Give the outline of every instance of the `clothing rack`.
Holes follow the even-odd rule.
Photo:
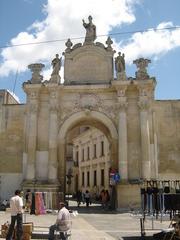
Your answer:
[[[46,213],[46,210],[51,210],[58,209],[60,200],[62,200],[62,193],[60,192],[41,192],[37,191],[33,192],[29,191],[31,192],[27,192],[28,196],[27,198],[26,196],[26,201],[29,201],[30,203],[29,210],[30,214],[41,215]]]
[[[142,217],[140,220],[141,231],[141,235],[144,236],[145,234],[145,225],[144,223],[147,216],[151,216],[152,218],[152,226],[154,225],[153,220],[154,218],[158,219],[160,217],[161,222],[162,222],[164,213],[165,214],[169,214],[170,221],[175,215],[180,213],[180,180],[144,180],[141,184],[141,205]]]

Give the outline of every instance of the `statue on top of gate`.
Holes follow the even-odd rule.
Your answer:
[[[61,68],[62,57],[60,58],[59,59],[59,54],[56,54],[55,58],[52,60],[52,64],[53,70],[52,70],[50,82],[55,83],[59,83],[60,79],[61,79],[59,73],[59,72]]]
[[[126,80],[125,67],[125,56],[124,52],[121,56],[121,52],[119,52],[117,57],[115,59],[115,67],[117,75],[117,80]]]
[[[83,21],[83,25],[86,30],[85,42],[83,43],[87,44],[91,44],[95,41],[96,37],[96,27],[92,22],[92,16],[90,16],[88,17],[89,23],[85,23],[84,19],[81,21]]]

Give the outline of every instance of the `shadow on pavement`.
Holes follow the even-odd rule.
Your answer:
[[[94,206],[92,205],[88,207],[84,206],[77,207],[75,206],[69,206],[69,210],[76,211],[79,213],[97,214],[117,214],[117,211],[109,209],[102,209],[102,207],[100,206]]]
[[[153,240],[153,237],[151,236],[137,237],[138,236],[134,237],[132,236],[130,237],[122,237],[123,240]]]

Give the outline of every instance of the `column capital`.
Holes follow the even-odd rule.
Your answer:
[[[51,99],[49,100],[54,99],[52,100],[57,99],[58,95],[57,89],[56,88],[52,88],[49,94],[50,98]]]
[[[120,97],[124,96],[126,95],[126,91],[129,85],[130,85],[130,81],[120,81],[114,80],[113,82],[112,80],[112,85],[116,91],[117,92],[117,96]]]
[[[38,111],[38,104],[34,103],[31,103],[29,106],[29,112],[32,113],[36,114]]]
[[[35,100],[38,99],[39,94],[39,90],[35,90],[31,91],[28,95],[29,95],[29,99],[31,100]]]
[[[52,105],[52,103],[49,107],[50,114],[51,113],[57,113],[58,109],[58,106],[56,105]]]
[[[141,111],[147,111],[149,109],[150,105],[148,100],[146,99],[142,100],[139,100],[138,102],[138,106]]]
[[[126,99],[123,99],[123,101],[119,101],[116,105],[116,109],[120,111],[121,112],[126,111],[128,106],[128,101],[127,103]]]
[[[117,93],[118,98],[121,97],[125,97],[127,88],[127,85],[121,85],[120,87],[119,85],[117,89],[116,87]]]

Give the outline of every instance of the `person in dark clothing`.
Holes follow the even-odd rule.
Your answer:
[[[86,190],[85,195],[86,208],[87,207],[89,207],[90,201],[90,194],[88,190]]]
[[[79,189],[76,194],[77,202],[78,208],[80,206],[82,199],[82,193]]]

